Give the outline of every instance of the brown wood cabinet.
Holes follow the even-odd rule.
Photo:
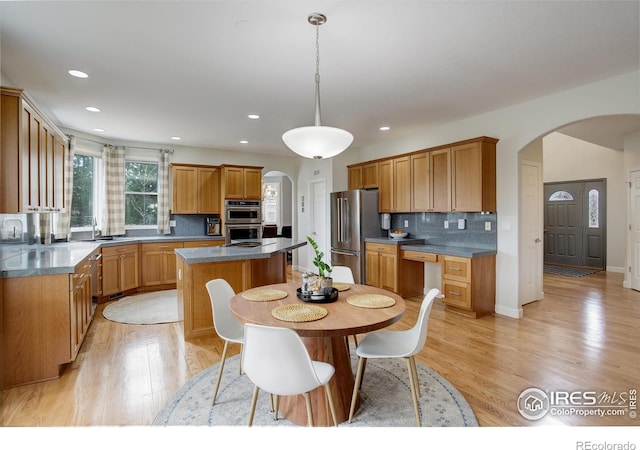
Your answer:
[[[52,212],[63,212],[65,207],[64,182],[65,159],[67,140],[63,133],[41,114],[23,90],[3,87],[0,89],[1,97],[1,113],[2,118],[1,149],[2,154],[0,212],[9,213]]]
[[[494,312],[495,306],[495,255],[467,258],[442,255],[439,258],[442,269],[442,286],[441,291],[446,309],[472,317],[480,317]]]
[[[438,212],[447,212],[451,211],[451,179],[450,148],[429,151],[430,164],[431,190],[431,211]]]
[[[262,196],[262,167],[248,166],[221,165],[222,175],[222,199],[247,200],[261,200]]]
[[[368,285],[390,290],[404,297],[422,294],[423,289],[424,277],[423,266],[421,263],[400,258],[400,245],[367,242],[365,246],[365,274],[366,272],[365,283]]]
[[[77,265],[74,273],[57,274],[10,278],[3,279],[2,286],[3,313],[0,317],[2,321],[3,338],[1,343],[0,362],[3,389],[58,378],[64,365],[75,359],[86,335],[94,313],[91,291],[90,259],[94,257],[95,252]]]
[[[201,240],[197,241],[185,241],[184,244],[184,248],[210,247],[224,245],[224,240],[219,240],[215,241],[211,240],[208,240],[204,241]]]
[[[378,188],[378,164],[376,161],[367,163],[347,166],[348,168],[348,190],[365,189],[371,189]]]
[[[451,210],[469,212],[496,211],[496,147],[495,142],[489,142],[485,140],[458,145],[451,148]]]
[[[102,248],[102,279],[103,295],[108,296],[121,293],[135,289],[139,286],[139,255],[138,244],[121,245]]]
[[[422,153],[412,154],[410,158],[410,165],[411,171],[410,176],[411,186],[410,190],[411,196],[411,212],[427,212],[432,211],[430,163],[430,157],[429,152],[420,152]]]
[[[379,190],[379,212],[390,212],[394,213],[405,212],[410,212],[411,208],[411,165],[409,156],[403,156],[384,160],[378,162]]]
[[[172,213],[177,214],[218,214],[221,212],[220,192],[220,168],[216,166],[188,165],[189,164],[172,164]]]
[[[174,250],[184,246],[182,242],[166,242],[164,243],[145,243],[141,244],[141,286],[144,287],[170,285],[176,285],[176,256]]]

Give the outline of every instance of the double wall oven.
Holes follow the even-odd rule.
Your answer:
[[[261,211],[261,201],[241,200],[225,200],[224,209],[225,242],[228,244],[233,240],[240,239],[260,239],[262,235],[261,228],[262,224]]]

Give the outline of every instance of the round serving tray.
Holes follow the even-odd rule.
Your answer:
[[[297,288],[297,297],[303,301],[311,303],[328,303],[336,301],[338,298],[339,292],[337,288],[333,287],[330,293],[322,294],[302,294],[301,288]]]

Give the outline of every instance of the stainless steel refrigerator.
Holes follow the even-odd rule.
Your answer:
[[[378,192],[366,190],[348,190],[350,191],[335,192],[330,194],[331,210],[331,264],[351,267],[356,283],[364,283],[365,273],[365,246],[364,239],[370,237],[380,237],[384,235],[380,225],[378,210]]]

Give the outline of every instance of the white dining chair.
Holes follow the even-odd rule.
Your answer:
[[[355,284],[355,280],[351,268],[347,266],[332,266],[331,276],[334,282],[339,283],[351,284]],[[353,339],[356,347],[358,346],[358,342],[357,335],[353,334]],[[348,336],[345,336],[345,339],[348,351],[349,351],[349,345]]]
[[[219,371],[213,396],[212,405],[215,403],[221,380],[229,345],[229,343],[237,343],[242,346],[244,343],[244,329],[243,324],[237,321],[232,315],[229,306],[230,299],[236,294],[233,289],[225,279],[213,279],[206,283],[206,287],[211,301],[214,328],[218,336],[224,340],[224,346],[221,358]],[[239,370],[242,372],[242,365]]]
[[[245,324],[245,343],[242,355],[242,363],[245,373],[255,386],[252,399],[248,425],[252,425],[259,392],[261,388],[275,396],[275,416],[277,420],[279,396],[304,395],[307,410],[308,426],[313,426],[313,415],[310,392],[320,386],[324,386],[325,391],[334,423],[337,427],[336,412],[329,383],[335,372],[334,366],[329,363],[311,360],[308,351],[299,335],[293,329],[252,324]]]
[[[379,331],[368,334],[362,339],[356,350],[359,359],[356,377],[350,408],[349,423],[352,422],[358,391],[362,383],[367,358],[406,358],[409,375],[415,413],[418,426],[421,426],[418,404],[418,397],[420,393],[416,364],[414,356],[424,347],[426,341],[429,315],[435,298],[440,293],[439,289],[433,288],[427,293],[422,302],[417,321],[411,329],[400,331]]]

